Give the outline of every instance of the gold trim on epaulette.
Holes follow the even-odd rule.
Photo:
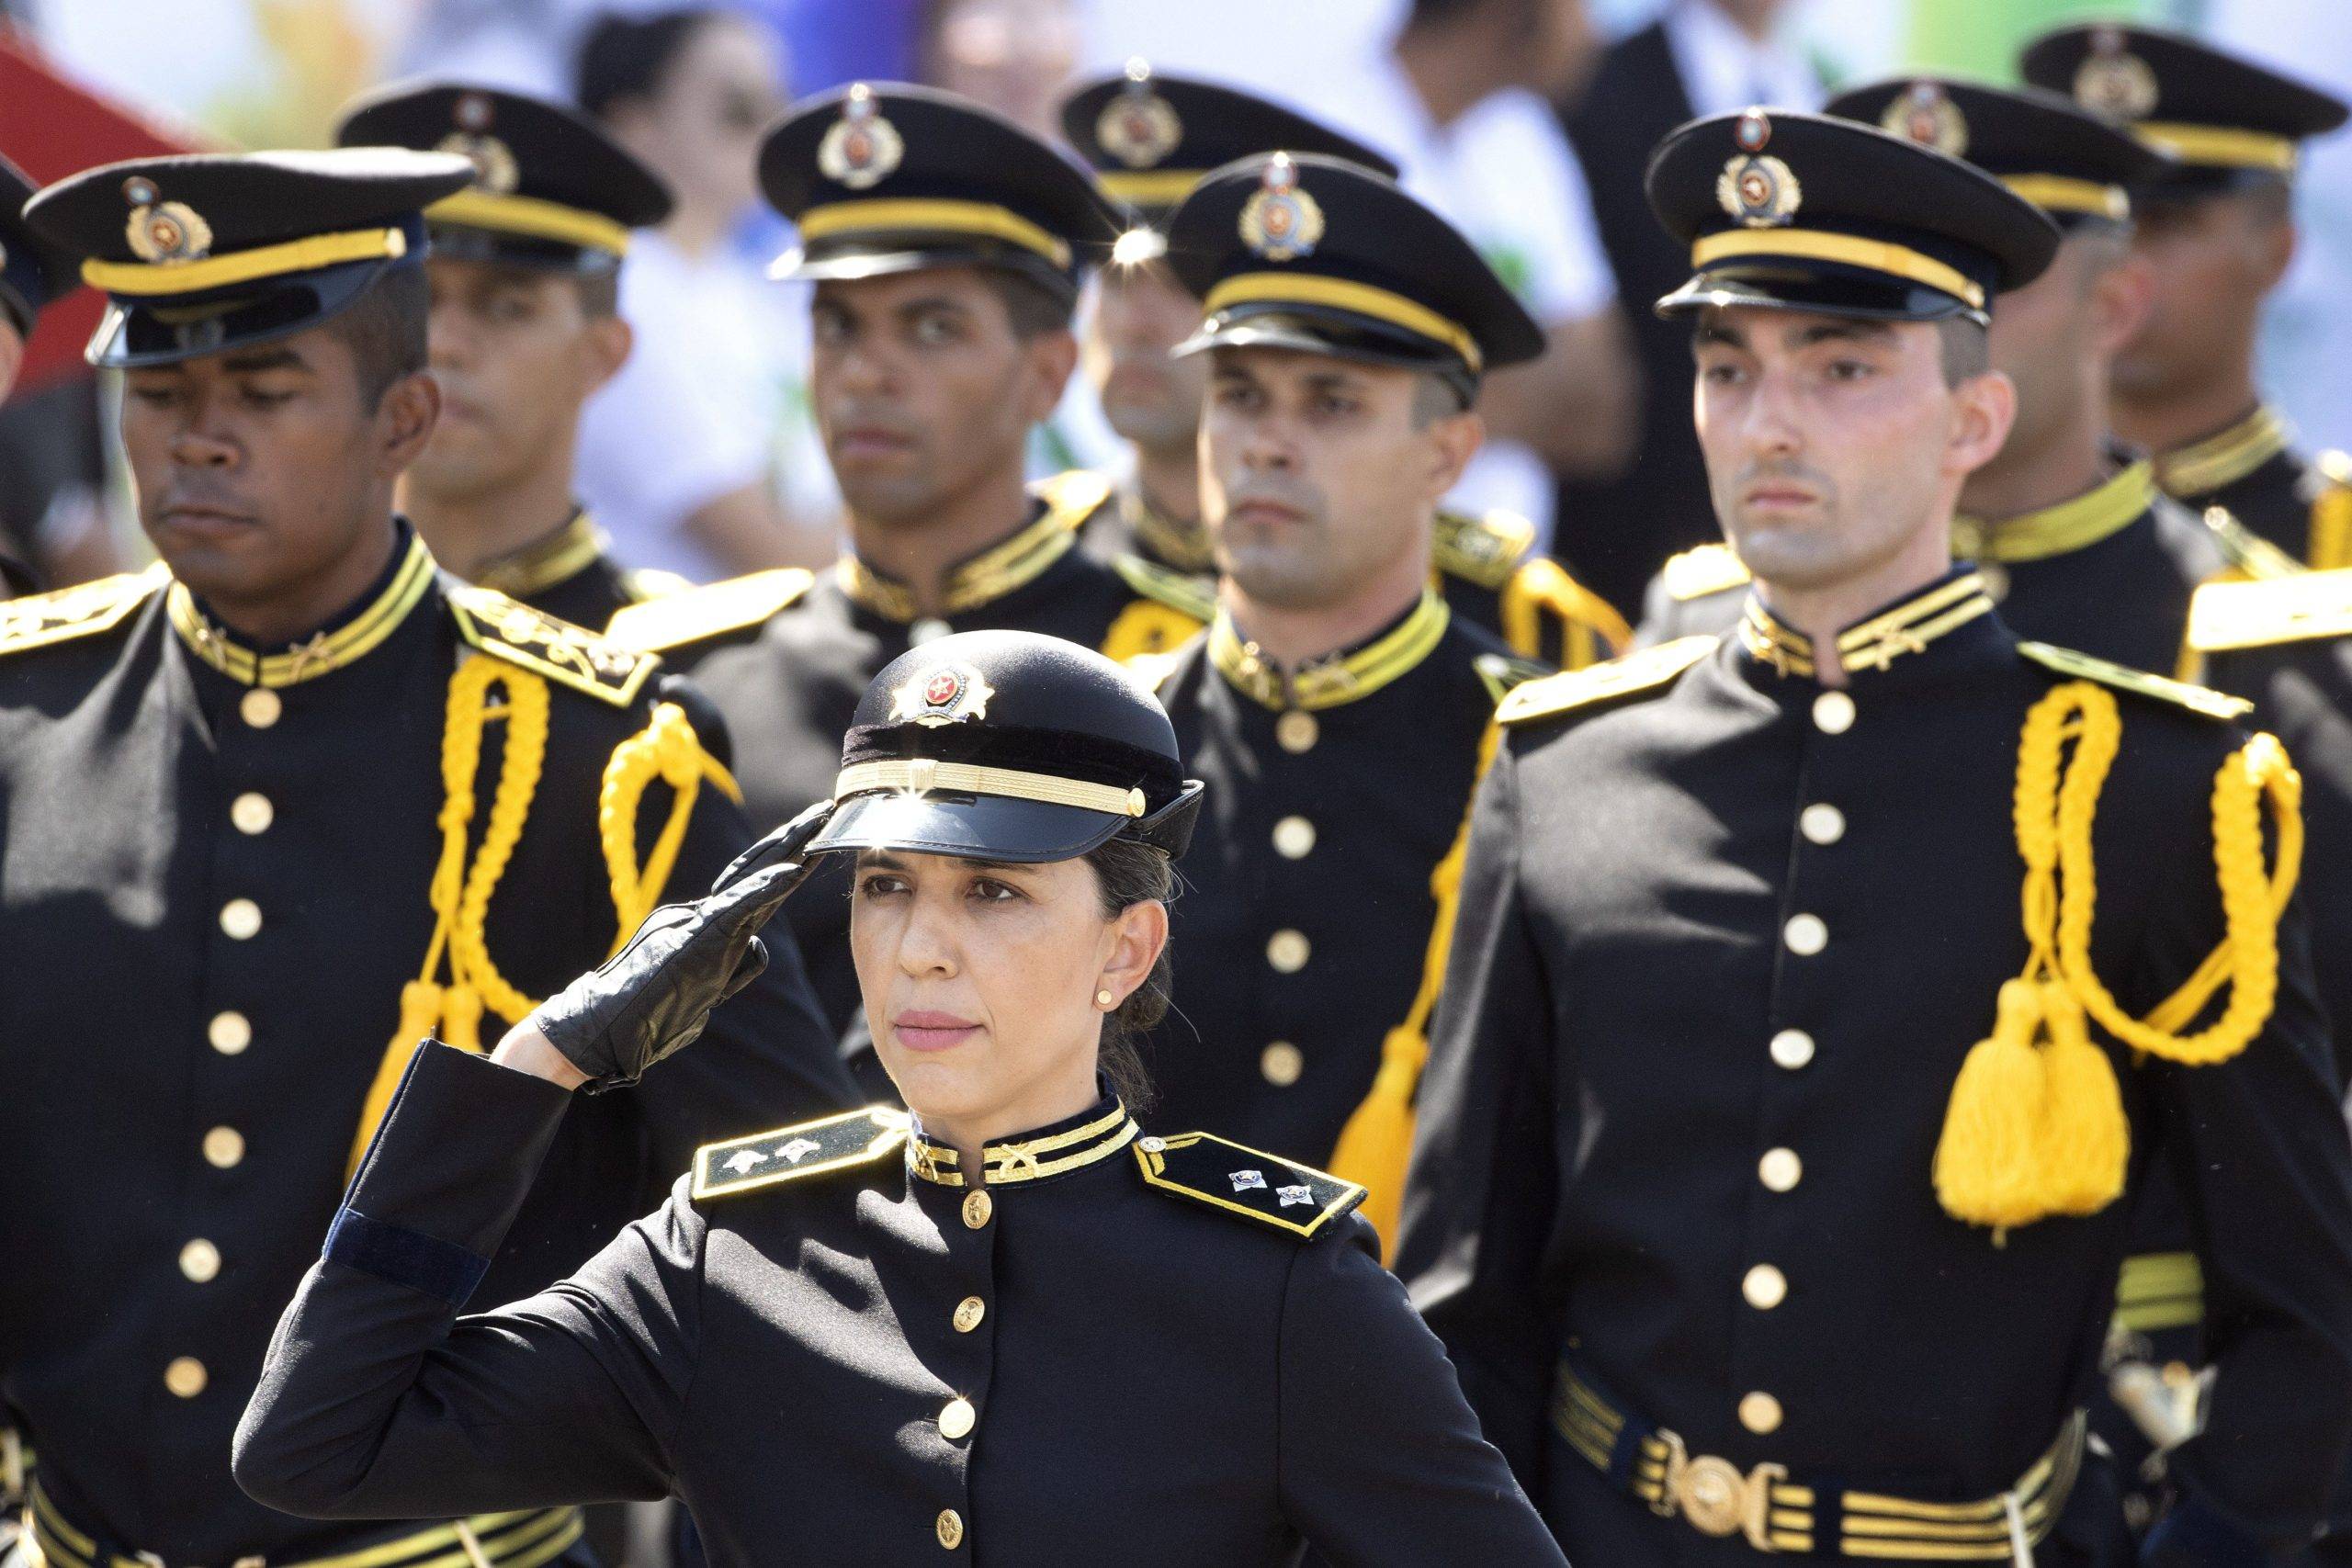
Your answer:
[[[264,655],[243,646],[225,628],[215,625],[201,613],[187,585],[174,581],[166,596],[166,615],[175,633],[197,658],[232,680],[250,686],[284,687],[310,680],[355,662],[388,639],[424,599],[437,575],[434,560],[422,540],[412,536],[390,582],[377,597],[332,633],[321,633],[285,651]]]
[[[899,1149],[910,1136],[910,1121],[905,1112],[888,1107],[875,1107],[706,1145],[695,1152],[691,1196],[697,1200],[756,1189],[876,1161]],[[712,1174],[729,1167],[735,1168],[731,1176]],[[782,1160],[780,1168],[762,1168]]]
[[[617,588],[629,604],[642,604],[688,592],[695,586],[691,580],[680,574],[664,570],[650,568],[624,569],[617,576]]]
[[[2232,570],[2244,578],[2266,581],[2301,575],[2308,570],[2305,564],[2247,527],[2223,506],[2206,506],[2201,514],[2202,524],[2222,552]],[[2180,506],[2167,498],[2165,504]]]
[[[1183,613],[1204,626],[1216,615],[1217,599],[1214,584],[1153,562],[1129,551],[1120,551],[1110,562],[1114,571],[1136,593]]]
[[[2205,1317],[2201,1262],[2194,1251],[2134,1255],[2124,1258],[2119,1280],[2114,1327],[2142,1334],[2198,1324]]]
[[[1493,590],[1501,590],[1535,544],[1536,532],[1532,523],[1514,513],[1496,510],[1476,517],[1449,511],[1438,512],[1432,534],[1432,555],[1439,571]]]
[[[2243,420],[2214,435],[2154,457],[2156,479],[2166,492],[2177,498],[2191,499],[2222,488],[2248,475],[2288,447],[2294,433],[2282,413],[2265,403]]]
[[[0,601],[0,654],[18,652],[96,635],[120,624],[170,581],[168,570],[159,562],[140,572],[119,574],[46,592]]]
[[[453,583],[447,595],[460,636],[469,646],[537,673],[550,681],[617,707],[631,704],[660,662],[658,656],[622,646],[488,589]]]
[[[1138,1138],[1134,1145],[1138,1168],[1145,1184],[1310,1240],[1334,1221],[1354,1211],[1368,1194],[1363,1187],[1306,1166],[1202,1132]],[[1313,1191],[1319,1186],[1338,1189],[1327,1198],[1320,1198],[1312,1219],[1295,1220],[1236,1201],[1231,1198],[1175,1179],[1167,1174],[1167,1155],[1206,1144],[1227,1149],[1264,1164],[1251,1168],[1265,1182],[1265,1167],[1303,1179],[1286,1184]],[[1267,1190],[1280,1191],[1272,1183],[1266,1182]]]
[[[1668,596],[1678,602],[1686,602],[1747,585],[1752,580],[1749,571],[1728,544],[1715,543],[1698,546],[1670,557],[1661,573]]]
[[[2059,673],[2164,702],[2223,722],[2240,718],[2253,710],[2254,704],[2208,688],[2136,670],[2052,645],[2031,641],[2019,641],[2017,651],[2025,659]]]
[[[645,652],[663,651],[754,626],[798,602],[812,587],[814,575],[803,568],[778,568],[650,598],[617,610],[607,625],[606,637],[623,647]]]
[[[1044,503],[1046,516],[1057,519],[1073,532],[1083,525],[1114,494],[1114,482],[1109,477],[1092,469],[1072,468],[1035,482],[1030,488],[1031,494]]]
[[[2259,581],[2209,583],[2198,589],[2192,599],[2188,633],[2188,646],[2199,653],[2210,653],[2342,636],[2352,632],[2352,568]]]
[[[1509,726],[1543,719],[1606,700],[1650,692],[1666,686],[1719,646],[1720,638],[1713,634],[1681,637],[1600,664],[1536,680],[1516,687],[1498,705],[1497,722]]]

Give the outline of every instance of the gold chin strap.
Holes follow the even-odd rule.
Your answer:
[[[1125,789],[1029,772],[921,758],[861,763],[842,770],[835,782],[834,800],[844,800],[854,795],[876,793],[922,795],[934,791],[1022,799],[1129,818],[1145,816],[1148,802],[1141,788]]]

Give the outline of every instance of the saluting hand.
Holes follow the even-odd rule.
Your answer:
[[[634,1084],[647,1068],[696,1039],[715,1009],[757,976],[767,965],[766,949],[756,933],[811,870],[802,852],[831,813],[830,800],[811,807],[743,852],[723,872],[707,896],[695,902],[657,908],[619,953],[537,1006],[500,1045],[494,1060],[591,1092]],[[546,1046],[560,1054],[564,1066],[548,1060]]]

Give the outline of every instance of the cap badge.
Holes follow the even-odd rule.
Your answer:
[[[1889,132],[1956,158],[1964,155],[1970,139],[1964,115],[1939,85],[1930,82],[1917,82],[1891,102],[1880,118],[1881,127]]]
[[[1288,262],[1311,254],[1326,231],[1325,218],[1318,202],[1298,184],[1296,166],[1286,153],[1275,153],[1264,168],[1261,188],[1245,202],[1239,216],[1239,235],[1253,252],[1272,262]]]
[[[936,667],[910,680],[893,692],[892,721],[934,727],[984,718],[988,703],[996,694],[978,671],[966,665],[954,664]]]
[[[2128,50],[2123,33],[2115,28],[2101,28],[2092,33],[2091,51],[2077,69],[2073,84],[2074,96],[2082,107],[2111,122],[2125,122],[2144,119],[2154,112],[2160,93],[2155,73],[2147,62]]]
[[[135,175],[123,183],[123,196],[133,206],[126,223],[126,242],[139,260],[151,264],[182,263],[200,259],[209,253],[215,239],[208,222],[188,205],[176,201],[158,201],[159,191],[151,180]]]
[[[842,118],[827,130],[816,152],[820,170],[826,177],[853,189],[868,189],[898,169],[904,155],[904,140],[892,123],[879,113],[870,87],[861,83],[852,87],[845,100]]]
[[[1779,227],[1791,221],[1803,198],[1799,181],[1788,164],[1773,155],[1750,153],[1728,160],[1716,184],[1716,197],[1724,211],[1748,228]]]
[[[519,165],[510,147],[502,140],[486,134],[460,130],[451,133],[439,142],[435,150],[462,156],[474,165],[476,186],[490,193],[502,195],[513,193],[519,184]]]
[[[1132,170],[1156,166],[1179,146],[1182,139],[1182,123],[1172,105],[1150,86],[1148,68],[1139,61],[1129,62],[1127,85],[1103,108],[1095,126],[1097,141],[1106,152]]]

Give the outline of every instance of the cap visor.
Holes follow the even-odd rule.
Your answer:
[[[1046,863],[1081,856],[1113,837],[1130,819],[1081,808],[995,795],[972,795],[933,791],[921,795],[888,792],[856,795],[842,803],[808,849],[810,854],[862,850],[888,850],[1023,863]]]
[[[797,248],[783,253],[767,266],[766,276],[775,281],[851,281],[944,267],[983,267],[1012,272],[1030,278],[1058,296],[1075,297],[1076,281],[1035,254],[1011,247],[986,247],[959,243],[897,245],[879,242],[831,246],[820,249]]]
[[[346,310],[383,275],[396,265],[419,264],[413,258],[363,260],[198,296],[128,299],[112,296],[85,353],[86,361],[98,368],[132,368],[174,364],[264,344],[311,330]]]
[[[1655,303],[1655,314],[1668,320],[1710,308],[1755,308],[1876,321],[1930,321],[1978,313],[1960,299],[1936,290],[1894,281],[1793,272],[1765,276],[1712,273],[1699,274]]]

